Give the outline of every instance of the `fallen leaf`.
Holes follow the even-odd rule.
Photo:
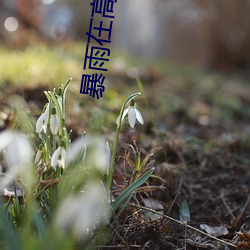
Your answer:
[[[179,212],[180,214],[180,221],[183,222],[190,222],[191,218],[189,206],[187,200],[183,200],[181,203],[181,207]]]
[[[143,201],[145,206],[151,209],[156,210],[163,210],[163,206],[159,201],[149,198],[144,198]]]
[[[212,236],[217,237],[224,235],[227,235],[228,234],[228,230],[226,226],[225,225],[219,226],[211,226],[206,224],[202,224],[201,223],[200,228],[208,234]]]
[[[242,231],[244,232],[237,232],[237,234],[243,241],[239,243],[238,242],[238,247],[243,248],[249,248],[250,250],[250,232]]]

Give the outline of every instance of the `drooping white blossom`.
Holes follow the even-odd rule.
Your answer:
[[[123,113],[122,120],[124,119],[127,114],[128,116],[128,120],[131,127],[134,128],[136,121],[137,120],[142,124],[144,124],[144,120],[142,114],[140,112],[135,106],[134,100],[133,99],[130,103],[129,107],[125,109]]]
[[[43,148],[42,144],[40,144],[36,154],[35,157],[35,164],[39,165],[41,162],[42,157],[43,153]]]
[[[108,146],[107,147],[107,143],[102,137],[98,137],[90,136],[86,135],[86,136],[76,139],[71,145],[69,149],[68,156],[68,162],[71,163],[75,161],[79,156],[82,156],[82,161],[87,161],[87,165],[89,166],[93,166],[98,170],[104,173],[106,172],[109,166],[110,160],[110,150]],[[88,154],[85,154],[87,150]]]
[[[46,107],[45,108],[45,109],[38,119],[36,123],[36,131],[37,133],[41,133],[43,131],[45,133],[47,132],[47,128],[49,117],[49,104],[48,103]]]
[[[105,195],[103,188],[99,182],[93,182],[88,185],[80,194],[76,195],[72,195],[66,198],[56,213],[55,224],[56,229],[62,232],[66,233],[70,233],[74,235],[78,239],[84,240],[90,237],[95,227],[101,223],[105,223],[107,219],[109,210],[107,201],[104,199]]]
[[[14,131],[6,130],[0,134],[0,152],[5,160],[7,164],[6,169],[7,167],[7,172],[4,179],[1,182],[1,188],[7,185],[18,177],[21,177],[27,186],[31,185],[33,172],[32,171],[32,158],[33,156],[31,144],[28,138],[23,134]]]
[[[67,158],[67,153],[64,147],[65,146],[59,145],[57,149],[56,149],[52,155],[51,160],[51,165],[54,169],[55,168],[58,166],[63,169],[64,169],[66,164]]]
[[[59,104],[61,110],[62,112],[62,97],[63,96],[59,95],[57,96],[57,100]]]
[[[50,118],[50,129],[52,134],[54,135],[58,134],[60,123],[58,112],[54,106],[52,109],[52,110]]]

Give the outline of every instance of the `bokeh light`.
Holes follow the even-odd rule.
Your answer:
[[[42,0],[42,2],[41,0],[42,4],[46,5],[50,5],[50,4],[54,3],[55,0]]]
[[[16,31],[18,27],[19,26],[18,21],[16,18],[12,17],[7,17],[9,18],[6,18],[4,22],[4,26],[7,31],[12,32]]]

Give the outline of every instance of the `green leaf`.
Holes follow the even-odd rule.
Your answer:
[[[5,213],[0,207],[0,228],[2,229],[6,245],[6,249],[9,250],[21,250],[20,242],[17,234],[13,227],[9,222],[7,213]]]
[[[38,211],[34,211],[33,218],[34,223],[36,227],[38,234],[41,238],[42,235],[43,237],[45,232],[46,227],[45,229],[45,224],[44,220],[42,216]]]
[[[183,222],[190,222],[191,218],[189,206],[187,200],[183,200],[181,203],[181,207],[179,213],[180,211],[180,221]]]
[[[113,226],[119,218],[122,213],[126,207],[131,198],[132,198],[133,194],[132,192],[124,203],[122,207],[121,207],[119,211],[115,217],[112,223]]]
[[[116,200],[112,203],[112,207],[114,211],[121,205],[123,201],[127,199],[130,195],[144,183],[145,183],[154,171],[154,168],[149,169],[144,175],[139,178],[132,184],[121,193]]]

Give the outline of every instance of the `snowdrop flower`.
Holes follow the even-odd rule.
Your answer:
[[[70,164],[74,162],[78,157],[82,157],[82,161],[86,161],[87,162],[86,166],[93,166],[98,170],[104,174],[107,170],[109,166],[110,162],[110,150],[108,146],[107,147],[107,143],[102,137],[98,137],[90,136],[86,135],[86,136],[77,139],[73,142],[69,148],[68,155],[68,161]],[[86,150],[88,150],[88,154],[86,156]]]
[[[134,128],[136,120],[137,120],[142,124],[144,124],[144,120],[141,113],[140,112],[135,106],[134,100],[133,98],[130,102],[130,103],[129,107],[125,109],[123,114],[122,119],[123,120],[128,113],[128,120],[131,127]]]
[[[15,132],[7,130],[0,134],[0,153],[1,151],[5,160],[8,165],[8,169],[6,174],[3,180],[1,178],[1,188],[5,187],[11,182],[18,177],[21,177],[27,186],[30,186],[33,180],[32,163],[32,148],[30,142],[26,136],[20,133]]]
[[[105,195],[103,188],[99,182],[94,182],[89,184],[81,194],[68,196],[63,202],[56,213],[54,225],[60,231],[66,233],[72,233],[77,239],[81,240],[85,240],[91,236],[95,226],[106,221],[109,213],[108,204],[104,199]]]
[[[55,107],[53,107],[52,110],[50,118],[50,126],[51,132],[54,136],[55,135],[58,133],[59,129],[59,120],[58,113]]]
[[[102,173],[104,173],[108,170],[110,162],[110,151],[107,145],[107,143],[103,138],[99,137],[90,137],[91,141],[88,147],[89,153],[88,155],[87,153],[87,165],[91,166],[92,165],[98,170]]]
[[[40,144],[35,157],[35,163],[39,165],[41,162],[43,151],[43,147],[42,143]]]
[[[62,112],[62,96],[61,95],[57,95],[57,100],[59,104],[61,110]]]
[[[63,169],[64,169],[66,164],[67,158],[67,153],[64,147],[63,143],[61,143],[57,149],[56,149],[52,155],[51,160],[51,165],[53,168],[57,168],[55,167],[58,166]]]
[[[41,115],[38,119],[36,125],[36,132],[39,133],[43,131],[45,134],[47,131],[47,127],[49,116],[49,104],[47,104],[44,109],[42,114]]]
[[[62,87],[61,87],[59,89],[58,87],[56,94],[55,93],[56,97],[56,98],[60,107],[60,111],[62,112],[62,104],[63,100],[61,99],[63,98],[62,95]],[[59,112],[57,109],[58,113],[59,113]]]

